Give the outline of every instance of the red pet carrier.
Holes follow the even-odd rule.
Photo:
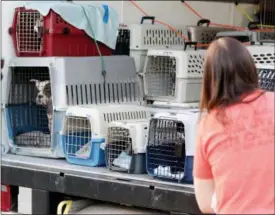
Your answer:
[[[13,39],[15,50],[17,56],[89,56],[99,56],[94,39],[90,37],[83,31],[71,25],[65,21],[51,9],[48,15],[44,17],[36,10],[26,10],[23,6],[15,9],[13,24],[9,31]],[[102,43],[97,42],[102,55],[105,56],[112,55],[113,50]]]

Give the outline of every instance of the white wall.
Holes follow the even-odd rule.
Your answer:
[[[166,1],[136,1],[137,4],[148,14],[156,17],[156,19],[160,20],[172,25],[177,25],[196,24],[199,18],[194,15],[183,3],[179,1],[174,1],[168,0]],[[244,16],[237,11],[235,4],[231,3],[226,3],[202,2],[187,2],[204,17],[209,19],[214,22],[224,24],[238,25],[239,26],[247,25],[248,21]],[[127,1],[100,1],[108,4],[115,9],[118,13],[120,17],[120,21],[127,24],[134,23],[139,23],[142,15],[144,15],[136,8],[135,8],[131,2],[126,0]],[[247,11],[251,14],[255,6],[248,4],[242,4],[241,6]],[[77,0],[73,2],[84,4],[89,4],[89,1],[79,1]]]

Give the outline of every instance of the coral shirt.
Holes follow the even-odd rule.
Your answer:
[[[252,214],[274,214],[274,136],[274,104],[275,100],[273,92],[266,92],[259,97],[263,91],[257,90],[244,98],[243,101],[252,101],[249,103],[242,103],[234,105],[226,109],[225,112],[229,123],[224,126],[216,120],[213,112],[203,117],[199,123],[198,138],[196,149],[193,174],[195,178],[202,179],[213,179],[215,183],[215,190],[217,197],[217,213],[228,214]]]

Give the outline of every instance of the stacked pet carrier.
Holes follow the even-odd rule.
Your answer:
[[[197,107],[200,99],[200,95],[203,72],[204,57],[206,50],[196,45],[210,42],[215,39],[216,33],[228,29],[208,27],[210,20],[200,20],[197,26],[189,26],[185,27],[189,38],[189,42],[182,41],[181,48],[177,47],[170,47],[167,49],[160,47],[150,47],[148,48],[142,75],[144,91],[144,100],[153,108],[158,106],[175,108],[178,106],[185,107],[181,110],[173,111],[167,110],[157,113],[150,119],[148,132],[146,151],[146,161],[147,173],[152,176],[157,178],[172,181],[193,183],[192,174],[194,150],[198,113]],[[208,26],[201,26],[206,23]],[[195,48],[190,46],[195,45]]]
[[[107,129],[108,123],[115,123],[124,120],[128,120],[132,121],[137,120],[149,119],[150,116],[145,107],[134,105],[113,105],[110,104],[106,105],[99,105],[91,107],[72,107],[68,108],[66,115],[63,121],[62,132],[62,142],[64,153],[68,162],[75,164],[87,166],[105,166],[105,155],[104,150],[107,143],[109,150],[109,142],[104,143],[108,134]],[[112,147],[118,150],[121,143],[117,142],[118,143],[113,142]],[[107,150],[106,157],[111,156],[112,152]],[[145,140],[142,144],[146,144]],[[128,147],[132,147],[131,143]]]
[[[249,42],[253,44],[260,45],[260,44],[269,45],[273,45],[274,47],[275,35],[275,31],[269,31],[271,30],[265,31],[261,30],[256,27],[261,23],[250,23],[248,27],[249,30],[245,31],[226,31],[217,33],[217,38],[227,37],[231,37],[236,39],[242,42]]]
[[[175,48],[183,49],[184,45],[184,39],[177,35],[177,33],[169,29],[165,26],[157,24],[155,24],[155,17],[147,16],[142,18],[140,24],[133,24],[129,25],[130,33],[130,55],[135,59],[136,69],[138,73],[142,73],[144,67],[145,59],[147,55],[147,50],[151,48],[164,48],[162,49],[170,48],[168,49]],[[175,27],[177,31],[182,35],[187,35],[187,30],[186,26]],[[149,20],[153,23],[144,23],[145,20]]]
[[[60,132],[62,121],[68,107],[71,106],[108,104],[113,103],[121,104],[129,102],[139,102],[139,91],[136,80],[136,75],[134,61],[130,56],[110,56],[105,58],[104,62],[106,71],[106,75],[102,74],[100,57],[89,57],[75,58],[71,57],[47,58],[17,58],[13,60],[8,75],[8,87],[6,91],[8,92],[9,100],[5,108],[10,138],[13,146],[13,152],[23,154],[29,154],[39,156],[51,156],[60,157],[64,156],[60,147]]]

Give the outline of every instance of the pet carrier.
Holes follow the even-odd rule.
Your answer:
[[[148,119],[150,116],[145,107],[134,105],[96,105],[98,106],[84,107],[69,107],[64,119],[61,133],[62,137],[62,144],[64,153],[68,162],[75,164],[87,166],[100,166],[105,165],[104,144],[107,132],[107,124],[113,121],[124,120],[133,120]]]
[[[143,76],[144,83],[144,87],[145,99],[148,101],[164,101],[180,103],[197,103],[200,99],[200,91],[203,72],[203,66],[205,50],[188,50],[184,51],[176,50],[159,50],[148,50],[148,52],[145,64]]]
[[[63,20],[61,16],[56,13],[52,10],[49,11],[48,15],[44,17],[38,10],[25,9],[23,6],[15,9],[13,24],[9,31],[12,37],[15,50],[17,56],[89,56],[99,56],[94,39],[90,37],[83,31],[73,26],[69,23]],[[102,55],[105,56],[112,54],[113,50],[101,42],[97,42]]]
[[[262,64],[266,64],[273,65],[274,67],[275,59],[274,46],[255,45],[254,45],[252,46],[247,46],[247,48],[252,56],[256,65],[257,66]]]
[[[168,49],[183,48],[185,43],[183,38],[182,38],[173,31],[165,26],[158,24],[154,24],[154,17],[142,17],[141,24],[133,24],[129,25],[130,33],[130,54],[135,60],[137,72],[142,72],[144,67],[145,59],[147,54],[147,50],[151,48],[170,48]],[[182,35],[187,36],[187,30],[185,26],[178,26],[174,28]],[[144,24],[143,21],[147,19],[152,19],[152,24]]]
[[[209,27],[210,21],[211,20],[204,20],[204,19],[198,21],[197,26],[188,26],[187,29],[188,33],[188,37],[189,41],[194,42],[201,44],[208,44],[212,42],[216,37],[216,34],[219,32],[228,31],[228,28],[214,27]],[[206,26],[203,26],[203,24],[206,24]]]
[[[275,90],[275,70],[274,65],[261,65],[257,66],[257,67],[259,78],[259,84],[260,88],[266,91],[269,91],[274,92]]]
[[[145,156],[147,140],[149,118],[148,120],[126,121],[115,121],[110,123],[108,127],[107,133],[107,137],[105,149],[105,158],[107,167],[111,170],[124,172],[136,174],[142,174],[146,173],[146,162]]]
[[[147,171],[149,175],[160,179],[178,182],[192,183],[193,181],[192,173],[193,163],[193,159],[195,147],[196,131],[199,112],[197,110],[181,113],[169,113],[165,112],[156,114],[151,120],[150,118],[147,150],[146,155],[146,159]]]
[[[264,32],[246,31],[229,31],[225,32],[221,32],[217,33],[216,37],[218,38],[227,37],[231,37],[236,39],[240,41],[241,42],[253,42],[256,44],[267,43],[274,43],[275,39],[275,32]]]
[[[67,107],[73,105],[79,105],[119,103],[132,103],[139,102],[138,89],[136,82],[136,74],[134,66],[134,60],[128,56],[109,56],[104,59],[106,70],[106,77],[102,76],[100,57],[91,57],[75,58],[71,57],[65,58],[17,58],[12,61],[12,65],[8,74],[7,92],[9,93],[5,109],[10,139],[12,140],[14,151],[16,153],[30,153],[31,155],[46,156],[43,152],[50,152],[55,156],[65,156],[54,149],[60,147],[59,133],[61,126],[61,122]],[[50,125],[52,120],[53,125]]]

